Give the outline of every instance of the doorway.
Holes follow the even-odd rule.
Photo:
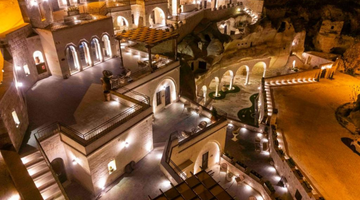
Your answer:
[[[167,86],[165,90],[165,106],[170,104],[171,102],[171,101],[170,86]]]
[[[60,182],[63,183],[67,181],[67,178],[65,168],[64,162],[62,158],[58,158],[54,159],[51,163],[51,167],[52,167]]]
[[[202,157],[202,169],[204,170],[208,168],[208,156],[209,152],[207,152],[203,154]]]

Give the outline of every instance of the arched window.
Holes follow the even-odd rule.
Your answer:
[[[155,8],[154,8],[149,16],[149,22],[151,26],[164,26],[165,24],[165,14],[163,10],[161,8],[157,7]]]
[[[91,52],[93,60],[93,61],[95,64],[101,62],[102,60],[102,56],[100,46],[99,40],[97,38],[93,38],[91,41]]]
[[[33,57],[36,65],[37,64],[44,63],[44,58],[42,52],[38,51],[36,51],[33,53]]]
[[[43,53],[40,51],[36,51],[33,53],[33,57],[37,70],[38,74],[41,74],[47,71],[45,64],[45,59],[44,61]],[[28,66],[24,66],[24,70],[26,74],[30,74],[30,71],[26,69],[27,67]]]
[[[91,66],[92,64],[90,53],[90,51],[87,43],[83,41],[82,41],[79,46],[79,52],[81,67],[82,65],[83,69],[85,69]]]
[[[80,71],[80,66],[76,50],[74,46],[68,46],[66,50],[66,55],[68,63],[70,73],[73,74]]]
[[[102,40],[104,48],[103,54],[105,58],[111,58],[112,56],[111,44],[109,38],[109,36],[108,35],[104,35],[102,38]]]

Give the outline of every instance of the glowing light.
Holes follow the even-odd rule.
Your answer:
[[[17,194],[15,195],[13,195],[9,198],[6,200],[20,200],[20,196]]]
[[[171,182],[168,180],[164,180],[162,183],[162,184],[164,187],[168,187],[171,186]]]
[[[242,10],[239,8],[236,10],[239,12]]]
[[[262,133],[257,133],[257,137],[261,138],[262,137]]]
[[[100,189],[101,187],[101,190],[104,190],[105,188],[106,180],[104,177],[103,179],[99,181],[99,185],[98,185]]]
[[[124,143],[126,143],[124,145],[126,149],[129,145],[129,142],[125,141]]]
[[[21,67],[19,66],[17,66],[15,67],[16,71],[20,71],[21,69]]]
[[[162,157],[162,153],[158,153],[156,156],[156,158],[160,160]]]
[[[38,6],[38,4],[36,0],[32,0],[34,1],[31,1],[31,6]]]
[[[147,142],[145,149],[149,152],[151,152],[152,148],[152,144],[150,141],[148,144]]]
[[[251,191],[253,189],[248,185],[246,183],[245,188],[247,191]]]
[[[23,85],[23,83],[21,82],[16,82],[16,86],[18,87],[22,87]]]
[[[276,172],[276,169],[272,166],[270,166],[266,169],[268,169],[268,171],[272,172]]]
[[[78,158],[74,158],[72,161],[73,166],[74,165],[77,165],[78,164],[77,159]]]

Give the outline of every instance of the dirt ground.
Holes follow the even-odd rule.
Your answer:
[[[360,161],[360,154],[353,152],[349,147],[349,143],[353,140],[354,136],[340,125],[337,121],[335,115],[336,108],[345,103],[350,101],[351,86],[360,84],[360,80],[351,76],[338,73],[335,76],[335,80],[321,79],[319,83],[291,86],[273,87],[272,89],[274,96],[275,107],[279,109],[278,116],[278,129],[284,133],[290,155],[309,178],[322,195],[328,200],[358,200],[360,196],[360,175],[359,171]]]

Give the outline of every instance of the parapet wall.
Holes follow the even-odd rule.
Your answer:
[[[271,77],[265,79],[265,85],[273,85],[271,86],[279,85],[283,85],[299,83],[315,82],[321,72],[321,69],[312,69],[314,70],[309,70],[295,73]]]

